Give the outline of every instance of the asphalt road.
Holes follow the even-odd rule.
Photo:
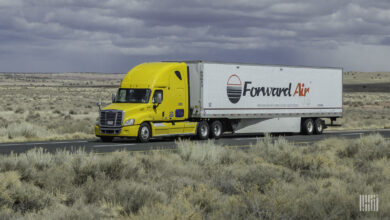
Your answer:
[[[171,138],[172,139],[155,139],[148,143],[138,143],[133,139],[114,139],[114,141],[110,143],[101,142],[100,139],[73,140],[65,141],[51,141],[35,142],[13,143],[0,143],[0,154],[21,153],[25,152],[31,149],[40,147],[49,152],[55,152],[58,150],[65,150],[74,151],[82,148],[88,152],[94,151],[92,152],[102,153],[113,152],[118,150],[135,151],[142,151],[168,149],[175,149],[175,139]],[[286,135],[282,134],[278,135],[272,135],[272,138],[276,138],[279,136],[284,136],[289,141],[302,145],[308,144],[331,137],[338,137],[351,139],[358,138],[362,135],[367,135],[373,133],[379,133],[387,139],[390,139],[390,129],[385,129],[381,130],[365,130],[343,131],[327,131],[321,135],[313,135],[309,136],[301,135]],[[257,139],[265,138],[263,135],[224,135],[223,137],[215,141],[215,144],[227,146],[247,146],[256,143]]]

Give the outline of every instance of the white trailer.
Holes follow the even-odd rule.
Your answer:
[[[208,120],[211,136],[217,136],[213,133],[220,131],[230,131],[234,133],[285,132],[312,134],[321,134],[325,126],[323,119],[328,117],[332,122],[342,116],[342,93],[343,89],[342,78],[342,68],[326,68],[256,65],[247,64],[200,62],[186,62],[188,66],[189,94],[189,118],[196,121]],[[214,121],[220,123],[212,123]]]

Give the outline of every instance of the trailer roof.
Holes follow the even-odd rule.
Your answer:
[[[176,62],[195,63],[203,63],[222,64],[240,65],[253,66],[260,66],[277,67],[281,67],[300,68],[304,68],[323,69],[333,69],[342,70],[343,72],[343,68],[339,67],[324,67],[306,66],[297,66],[287,65],[269,64],[261,64],[247,63],[231,62],[233,63],[228,62],[212,61],[195,60],[189,61],[161,61],[164,62]]]

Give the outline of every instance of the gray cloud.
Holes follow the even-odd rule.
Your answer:
[[[211,1],[199,0],[193,1],[169,0],[110,0],[106,1],[78,0],[2,0],[0,4],[0,61],[1,71],[79,71],[124,72],[140,62],[166,60],[181,60],[196,59],[232,62],[250,62],[269,64],[339,66],[349,70],[361,70],[365,71],[388,70],[390,65],[387,60],[390,40],[390,2],[383,0],[378,0],[374,2],[361,0],[352,1],[342,0],[318,1],[256,0],[237,0],[233,1],[219,0]]]

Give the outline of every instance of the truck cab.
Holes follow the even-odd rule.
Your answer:
[[[110,141],[115,137],[136,137],[141,142],[147,142],[153,136],[163,136],[179,134],[195,134],[196,122],[192,122],[188,121],[188,81],[187,64],[178,62],[159,62],[157,63],[147,63],[141,64],[129,71],[122,81],[116,95],[113,98],[113,103],[103,108],[100,112],[100,116],[95,128],[95,134],[104,141]]]

